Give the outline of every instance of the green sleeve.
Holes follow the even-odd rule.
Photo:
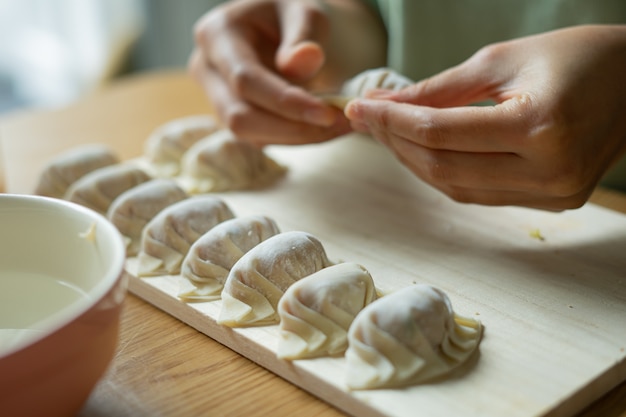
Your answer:
[[[368,5],[374,10],[378,11],[378,1],[376,0],[360,0],[364,3]]]

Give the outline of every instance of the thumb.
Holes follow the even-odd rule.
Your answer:
[[[328,19],[322,10],[311,4],[300,2],[286,2],[279,11],[281,24],[282,38],[276,56],[276,66],[279,72],[286,77],[295,81],[306,81],[315,76],[324,65],[325,55],[322,44],[328,33]]]

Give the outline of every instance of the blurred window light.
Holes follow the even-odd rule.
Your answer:
[[[21,107],[57,107],[68,103],[96,87],[120,70],[132,46],[142,31],[143,23],[141,0],[0,0],[0,111]]]

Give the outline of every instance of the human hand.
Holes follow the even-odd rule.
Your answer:
[[[241,0],[227,2],[213,9],[198,21],[195,28],[196,47],[190,59],[189,70],[203,86],[213,105],[220,120],[239,137],[256,144],[284,143],[288,144],[318,142],[330,139],[350,131],[350,126],[343,113],[306,90],[328,75],[324,73],[328,63],[327,48],[331,18],[329,8],[319,0]]]
[[[487,46],[459,65],[398,92],[372,91],[367,99],[354,99],[344,111],[356,130],[368,132],[387,145],[408,168],[425,181],[457,201],[490,205],[516,205],[552,210],[563,210],[583,205],[607,169],[624,154],[626,147],[626,82],[626,26],[580,26]],[[495,101],[494,106],[466,106],[486,100]]]

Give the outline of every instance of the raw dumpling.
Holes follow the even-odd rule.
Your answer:
[[[218,299],[229,272],[235,263],[247,252],[261,242],[279,233],[279,228],[273,220],[265,216],[247,216],[227,220],[215,226],[198,239],[191,247],[183,262],[181,270],[182,279],[179,297],[186,301],[206,301]]]
[[[321,97],[328,103],[342,109],[346,106],[348,102],[354,98],[360,97],[364,97],[369,90],[376,89],[399,90],[415,83],[406,77],[389,68],[377,68],[368,70],[358,74],[344,83],[339,94],[335,95],[326,95]]]
[[[173,204],[159,212],[145,227],[142,234],[141,246],[138,258],[138,276],[172,275],[180,272],[181,264],[191,245],[201,236],[217,224],[234,217],[233,212],[222,200],[214,196],[206,196],[191,197]]]
[[[180,170],[180,162],[183,155],[191,146],[201,139],[217,131],[219,127],[216,120],[212,117],[208,115],[194,115],[175,119],[160,126],[151,133],[146,142],[145,149],[145,155],[158,176],[172,177],[178,174]]]
[[[284,359],[298,359],[342,354],[348,346],[347,332],[356,315],[367,305],[376,300],[376,290],[371,276],[365,268],[355,263],[341,263],[323,269],[298,281],[288,288],[278,304],[278,312],[280,319],[280,335],[277,356]]]
[[[70,186],[66,194],[65,199],[90,208],[104,215],[105,215],[113,201],[122,193],[138,185],[151,179],[151,177],[142,169],[132,164],[117,164],[98,169],[87,174]]]
[[[291,231],[278,234],[260,243],[245,254],[235,263],[228,276],[221,294],[222,306],[217,322],[231,327],[257,325],[276,324],[279,319],[276,310],[278,302],[287,288],[295,282],[332,264],[330,263],[320,240],[305,232]]]
[[[52,160],[44,167],[35,190],[35,194],[57,198],[63,198],[69,187],[80,178],[90,172],[103,167],[119,163],[119,159],[107,146],[100,144],[90,144],[71,149],[59,155]]]
[[[284,174],[285,168],[266,155],[263,150],[244,141],[239,140],[228,130],[221,130],[201,140],[191,147],[183,157],[182,175],[183,187],[191,194],[257,188],[268,184]]]
[[[341,94],[350,97],[364,97],[368,91],[373,89],[400,90],[415,83],[406,77],[389,68],[377,68],[364,71],[346,82],[342,87]]]
[[[174,180],[164,179],[155,179],[136,186],[119,195],[110,206],[107,215],[108,219],[117,227],[127,244],[127,256],[135,256],[139,249],[143,229],[154,216],[169,205],[189,197],[177,184]]]
[[[482,325],[477,320],[456,315],[446,294],[439,289],[426,285],[413,285],[381,298],[366,307],[358,314],[349,330],[349,347],[346,353],[347,385],[352,389],[366,389],[396,387],[419,383],[447,373],[468,359],[478,346],[482,332]]]

